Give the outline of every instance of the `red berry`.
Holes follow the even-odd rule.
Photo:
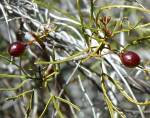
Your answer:
[[[133,68],[139,65],[140,63],[140,58],[138,54],[134,52],[130,51],[126,51],[128,52],[124,52],[120,54],[120,57],[121,61],[126,67]]]
[[[22,42],[21,42],[17,41],[19,42],[14,42],[11,44],[10,45],[8,49],[8,53],[12,56],[17,57],[21,56],[24,52],[26,47],[26,44]]]

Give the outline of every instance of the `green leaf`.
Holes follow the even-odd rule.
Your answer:
[[[66,57],[65,59],[53,61],[49,62],[45,61],[38,61],[34,63],[37,64],[57,64],[62,63],[73,60],[88,50],[90,49],[88,48],[84,50],[83,51],[78,53],[71,56]]]
[[[57,111],[60,118],[64,118],[64,117],[59,107],[59,104],[56,102],[55,97],[53,100],[54,106]]]
[[[18,78],[22,79],[26,79],[26,75],[20,75],[8,74],[0,74],[0,78],[4,79],[8,78],[13,79],[11,78],[15,79],[19,79]]]
[[[20,88],[26,83],[30,80],[28,79],[26,80],[25,80],[18,85],[14,88],[0,88],[0,91],[14,91]]]
[[[62,102],[66,103],[66,104],[70,105],[77,110],[80,111],[80,110],[79,106],[78,106],[74,104],[69,101],[57,96],[54,97],[56,98]]]
[[[42,118],[45,112],[48,107],[49,103],[50,104],[54,97],[52,96],[50,96],[49,100],[47,102],[45,107],[43,111],[39,117],[40,118]]]

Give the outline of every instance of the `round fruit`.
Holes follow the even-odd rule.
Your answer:
[[[24,52],[26,48],[26,44],[22,42],[21,42],[17,41],[19,42],[14,42],[11,44],[10,45],[8,49],[8,53],[12,56],[17,57],[21,56]]]
[[[132,51],[126,51],[128,52],[124,52],[120,54],[120,57],[121,61],[126,67],[133,68],[139,65],[140,63],[140,58],[138,54]]]

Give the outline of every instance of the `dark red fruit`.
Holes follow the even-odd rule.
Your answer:
[[[120,54],[120,57],[121,61],[126,67],[133,68],[139,65],[140,63],[140,58],[138,54],[134,52],[130,51],[126,51],[128,52],[124,52]]]
[[[14,42],[11,44],[10,45],[8,49],[8,53],[12,56],[17,57],[21,56],[24,52],[26,47],[26,44],[22,42],[21,42],[17,41],[19,42]]]

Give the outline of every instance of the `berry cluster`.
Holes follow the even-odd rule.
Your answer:
[[[119,54],[121,61],[126,67],[133,68],[139,65],[140,63],[140,59],[139,55],[132,51],[125,51],[127,52],[123,52]],[[29,43],[25,43],[21,41],[16,41],[18,42],[14,42],[11,44],[10,45],[8,49],[8,53],[12,56],[14,57],[18,57],[22,55],[25,51],[27,44],[31,44]],[[103,21],[106,25],[110,20],[110,17],[107,21],[106,19],[107,18],[103,19]],[[32,34],[28,35],[31,37],[29,38],[33,40],[30,42],[34,43],[32,42],[34,41],[30,35]]]
[[[122,64],[129,68],[133,68],[139,65],[140,63],[140,59],[139,55],[132,51],[125,51],[127,52],[123,52],[119,54]],[[110,38],[112,35],[112,33],[108,27],[109,22],[111,21],[111,17],[109,16],[105,16],[101,18],[100,21],[103,25],[104,26],[103,29],[102,29],[105,35],[105,39],[110,39]]]

